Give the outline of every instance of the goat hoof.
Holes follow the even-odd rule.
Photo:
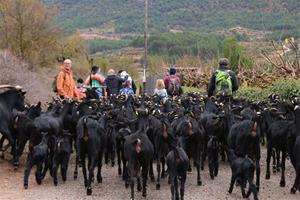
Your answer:
[[[154,175],[151,175],[150,178],[153,183],[155,180],[155,179]]]
[[[294,186],[293,189],[292,187],[290,192],[292,193],[290,194],[295,194],[297,190]]]
[[[129,187],[129,183],[127,182],[125,182],[125,188],[128,188]]]
[[[147,195],[146,191],[145,190],[142,194],[143,197],[146,197]]]
[[[36,178],[36,181],[38,185],[41,185],[42,181],[40,178]]]
[[[112,161],[111,166],[114,167],[115,165],[114,161],[113,163]]]
[[[102,183],[102,177],[97,177],[97,181],[98,183]]]
[[[285,187],[285,181],[280,181],[280,187]]]
[[[28,189],[28,185],[26,184],[24,184],[24,189],[28,190],[26,189]]]
[[[140,192],[142,189],[141,185],[138,184],[137,186],[137,190]]]
[[[122,175],[122,172],[120,168],[118,170],[118,175]]]
[[[17,170],[19,166],[19,162],[17,161],[16,160],[13,164],[14,168],[14,170]]]
[[[156,190],[160,190],[160,184],[156,184]]]
[[[202,185],[202,181],[200,180],[197,181],[198,186],[201,186]]]
[[[192,168],[189,167],[188,170],[188,172],[192,172]]]
[[[276,172],[280,172],[280,168],[275,169],[278,171]]]
[[[210,176],[212,180],[214,180],[214,176],[212,175]]]
[[[87,195],[91,196],[90,195],[92,194],[92,189],[93,188],[89,187],[87,189]]]
[[[56,180],[54,183],[54,186],[58,186],[56,185],[58,184]]]
[[[266,180],[269,180],[270,178],[270,174],[266,174]]]

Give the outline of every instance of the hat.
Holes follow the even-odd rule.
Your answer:
[[[221,58],[219,61],[219,65],[228,65],[229,64],[229,60],[226,58]]]
[[[124,76],[128,76],[128,73],[126,71],[122,71],[120,74],[121,77],[124,78],[126,77]]]
[[[169,70],[170,75],[172,75],[176,74],[176,68],[175,67],[171,67]]]
[[[99,67],[97,66],[93,66],[91,70],[92,72],[96,73],[99,69]]]

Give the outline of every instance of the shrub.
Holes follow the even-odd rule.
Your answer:
[[[279,80],[274,82],[272,86],[271,87],[271,92],[276,94],[283,100],[292,100],[289,98],[296,96],[300,97],[300,79],[296,80],[290,79],[281,79]]]
[[[187,87],[183,86],[182,89],[183,89],[183,93],[190,93],[197,92],[201,92],[201,89],[194,87]]]
[[[263,89],[255,87],[240,87],[239,90],[234,93],[234,96],[240,98],[246,99],[250,101],[265,101],[267,98],[269,94],[268,89]]]
[[[263,89],[255,87],[240,87],[239,90],[234,93],[234,96],[237,97],[246,99],[250,101],[268,101],[268,96],[273,93],[278,95],[279,96],[281,100],[285,100],[289,101],[293,100],[290,98],[296,97],[294,96],[300,97],[300,79],[296,80],[292,79],[283,79],[275,81],[270,87]]]

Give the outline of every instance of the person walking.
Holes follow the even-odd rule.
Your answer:
[[[164,100],[166,100],[168,96],[167,91],[165,88],[164,80],[162,79],[158,79],[156,82],[155,90],[154,91],[153,95],[156,95],[160,97]]]
[[[57,93],[62,99],[73,99],[78,97],[77,90],[75,82],[73,78],[72,65],[72,63],[70,59],[65,59],[61,67],[61,69],[57,77],[56,81]]]
[[[165,87],[169,96],[173,96],[180,95],[182,94],[182,90],[181,86],[182,84],[180,79],[176,74],[176,69],[175,67],[171,67],[169,70],[169,74],[164,77],[164,81]]]
[[[121,88],[122,88],[122,83],[129,77],[124,77],[126,78],[125,80],[115,74],[115,70],[111,69],[109,70],[108,71],[108,75],[106,79],[105,80],[107,88],[107,96],[118,95]]]
[[[100,68],[97,66],[93,66],[90,74],[87,78],[84,83],[85,87],[92,89],[92,88],[96,88],[95,90],[99,97],[102,96],[104,96],[104,91],[103,87],[105,86],[105,82],[106,76],[104,75],[100,72]]]
[[[207,92],[208,97],[214,96],[227,97],[232,97],[232,93],[237,90],[238,90],[239,86],[237,78],[235,73],[230,69],[229,64],[229,60],[226,58],[221,58],[219,61],[219,68],[215,71],[213,73],[211,77],[210,81],[208,85]]]

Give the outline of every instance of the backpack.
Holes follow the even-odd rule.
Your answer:
[[[58,92],[57,85],[57,81],[58,73],[54,78],[52,84],[52,91],[56,93]],[[64,74],[64,81],[65,79],[65,72]]]
[[[180,87],[180,85],[178,81],[177,77],[170,77],[169,82],[169,84],[167,90],[170,95],[179,95]]]
[[[231,96],[232,94],[232,82],[230,74],[229,75],[230,70],[224,70],[226,71],[220,70],[216,70],[216,77],[215,81],[216,85],[216,93],[217,95],[226,96]]]

